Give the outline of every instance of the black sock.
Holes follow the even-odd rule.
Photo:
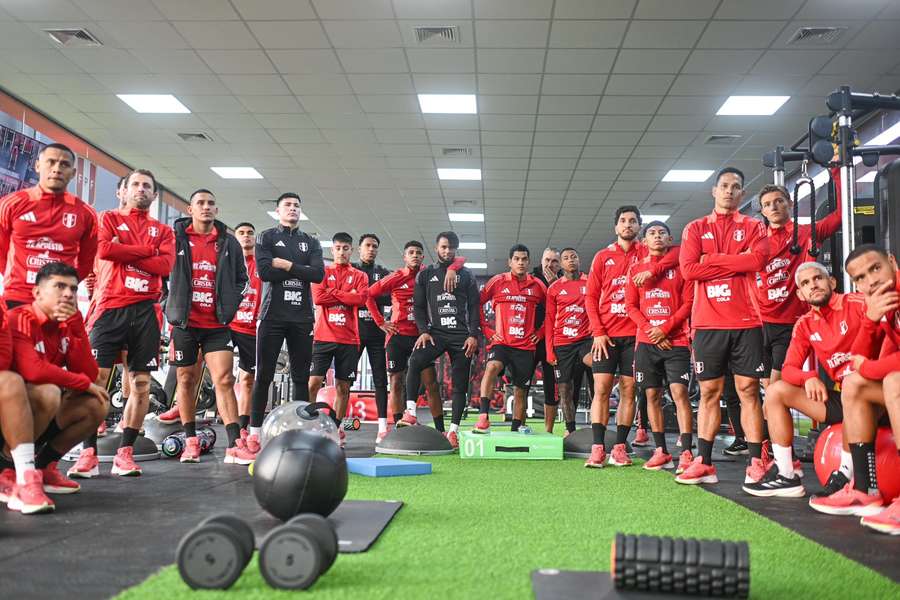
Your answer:
[[[605,426],[601,423],[592,423],[591,426],[592,430],[593,444],[596,445],[605,445]]]
[[[664,432],[652,432],[654,443],[657,448],[662,448],[664,453],[668,454],[666,443],[665,434]]]
[[[56,437],[61,431],[55,419],[52,419],[45,430],[35,441],[35,447],[37,448],[47,443]]]
[[[747,442],[749,453],[750,459],[755,458],[761,458],[762,454],[762,442]]]
[[[713,441],[709,441],[702,438],[698,437],[698,453],[702,458],[703,464],[708,465],[712,464],[711,458],[713,446]]]
[[[398,413],[394,413],[393,416],[394,421],[395,425],[402,420],[404,412],[400,412]]]
[[[642,391],[638,396],[638,416],[640,427],[644,429],[651,429],[648,416],[647,401],[646,394]]]
[[[480,398],[480,413],[489,413],[490,405],[490,398],[482,396]]]
[[[511,430],[511,431],[515,432],[518,431],[522,424],[522,421],[518,419],[512,419]]]
[[[375,386],[375,398],[377,414],[378,418],[387,418],[388,404],[388,393],[386,385],[382,386]]]
[[[183,423],[183,430],[186,438],[189,437],[196,437],[196,423],[192,421],[193,422]]]
[[[874,442],[869,443],[852,443],[849,445],[854,469],[854,489],[870,495],[875,495],[879,493],[878,489],[875,465],[875,455]]]
[[[433,416],[433,422],[436,430],[441,433],[445,432],[445,427],[444,418],[443,414],[438,416]]]
[[[241,429],[247,429],[249,425],[250,421],[250,416],[248,415],[239,415],[239,419],[238,421]]]
[[[627,437],[631,429],[631,425],[617,425],[616,436],[616,444],[623,444],[627,441]]]
[[[574,421],[566,421],[565,423],[565,427],[568,432],[571,433],[576,431],[576,422]]]
[[[744,438],[745,434],[741,422],[741,406],[739,401],[731,401],[727,399],[726,400],[727,413],[736,437],[739,438]]]
[[[240,426],[237,422],[233,422],[225,425],[226,434],[228,439],[228,448],[234,447],[236,440],[240,438]]]
[[[62,454],[54,449],[50,444],[46,444],[40,451],[35,458],[35,467],[38,469],[42,469],[48,466],[50,463],[58,461],[62,458]]]
[[[95,432],[84,442],[84,449],[90,448],[94,449],[96,455],[97,447],[97,442],[98,438]]]
[[[693,445],[693,437],[692,433],[681,433],[680,436],[682,448],[682,451],[686,450],[690,451]]]
[[[769,435],[769,431],[768,427],[767,420],[763,419],[763,424],[762,441],[764,442],[770,439]]]
[[[139,430],[134,428],[128,427],[124,427],[122,435],[120,445],[120,447],[128,447],[133,446],[135,441],[139,434]]]
[[[15,468],[14,462],[11,457],[6,456],[0,449],[0,471],[4,470],[8,468],[14,470]]]

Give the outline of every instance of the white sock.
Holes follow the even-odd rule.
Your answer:
[[[786,478],[792,478],[794,474],[792,454],[792,448],[789,446],[782,446],[773,443],[772,446],[776,464],[778,468],[779,474]]]
[[[25,484],[25,480],[24,476],[26,471],[35,469],[35,452],[33,443],[22,443],[11,450],[11,454],[15,467],[17,484]]]
[[[848,479],[852,479],[853,475],[853,466],[851,452],[842,450],[841,453],[841,459],[839,469]]]
[[[378,418],[378,431],[381,432],[386,431],[388,425],[387,418]]]
[[[449,432],[457,432],[459,429],[459,425],[454,423],[451,423]]]
[[[406,410],[410,412],[414,417],[416,413],[416,403],[411,401],[407,401],[406,404]]]
[[[250,426],[249,429],[249,435],[254,435],[258,437],[260,436],[261,432],[261,427],[256,427]]]

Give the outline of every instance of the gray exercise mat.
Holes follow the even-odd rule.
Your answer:
[[[359,553],[367,551],[376,541],[392,520],[394,516],[404,504],[400,501],[344,500],[327,519],[335,526],[340,553]],[[279,520],[261,511],[250,523],[256,536],[257,546],[270,530],[282,524]]]
[[[695,599],[698,597],[679,594],[662,594],[621,590],[616,589],[609,572],[571,571],[565,571],[553,569],[542,569],[531,572],[532,587],[534,594],[535,600],[664,600]],[[703,597],[709,600],[716,600],[712,597]]]

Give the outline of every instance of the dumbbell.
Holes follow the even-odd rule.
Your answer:
[[[210,516],[202,521],[182,538],[176,552],[176,562],[183,581],[192,589],[227,589],[238,579],[252,556],[256,544],[253,532],[249,525],[237,516],[223,513]]]
[[[307,589],[334,564],[338,551],[338,540],[333,527],[329,521],[320,515],[312,513],[305,513],[296,516],[283,525],[270,531],[262,541],[259,552],[259,567],[264,578],[272,587],[282,589]]]

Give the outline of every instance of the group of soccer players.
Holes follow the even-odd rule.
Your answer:
[[[351,264],[355,240],[343,231],[332,236],[332,263],[325,266],[319,241],[298,228],[301,198],[289,192],[276,199],[277,226],[259,233],[246,221],[230,232],[217,217],[216,195],[204,188],[191,194],[188,214],[169,227],[147,214],[158,187],[151,171],[135,170],[120,181],[118,208],[99,214],[65,189],[75,173],[73,152],[61,144],[44,147],[36,163],[40,184],[0,200],[0,267],[5,277],[0,353],[0,429],[3,439],[0,499],[23,513],[50,512],[55,506],[47,494],[78,492],[77,479],[98,475],[97,434],[107,412],[110,371],[122,361],[129,391],[112,475],[141,475],[132,453],[149,403],[150,373],[158,369],[163,315],[171,328],[169,364],[177,370],[176,404],[163,420],[180,419],[187,440],[181,462],[199,462],[200,446],[196,431],[196,388],[204,362],[215,387],[217,406],[227,434],[226,464],[250,464],[260,449],[259,436],[280,350],[286,342],[294,400],[315,400],[330,367],[334,368],[336,419],[344,419],[361,352],[369,354],[378,414],[378,444],[388,432],[388,410],[397,427],[416,425],[415,403],[423,386],[435,427],[455,447],[468,396],[470,367],[483,336],[488,346],[475,433],[490,433],[489,407],[498,376],[505,372],[514,386],[512,430],[524,430],[526,398],[538,362],[544,362],[546,429],[551,432],[559,405],[568,435],[575,430],[575,400],[582,378],[591,373],[593,392],[590,411],[593,445],[585,467],[631,466],[626,444],[636,415],[636,391],[643,392],[655,451],[644,469],[674,469],[678,484],[717,484],[711,450],[721,424],[720,404],[727,379],[733,382],[749,458],[742,490],[757,496],[803,496],[802,472],[792,454],[792,409],[820,423],[845,423],[842,464],[809,506],[824,513],[861,515],[864,525],[894,534],[900,531],[900,502],[885,508],[876,483],[874,440],[879,421],[889,421],[900,432],[900,306],[896,261],[880,247],[859,246],[844,264],[859,293],[836,293],[834,278],[810,256],[811,227],[790,221],[791,198],[783,187],[768,185],[759,194],[764,222],[739,213],[745,181],[739,169],[725,168],[716,175],[713,212],[688,224],[677,247],[665,222],[642,223],[638,207],[622,206],[615,212],[615,242],[596,253],[586,275],[575,248],[547,249],[532,272],[529,248],[518,243],[509,250],[509,271],[492,277],[482,289],[458,252],[459,238],[450,230],[436,235],[434,265],[425,266],[423,243],[413,240],[404,245],[403,267],[391,273],[376,263],[380,239],[365,233],[356,241],[360,262]],[[446,353],[452,378],[451,423],[446,430],[434,363]],[[667,445],[662,404],[666,386],[676,408],[680,454],[676,463]],[[700,386],[696,447],[688,387],[692,370]],[[816,224],[816,240],[833,235],[840,227],[840,209]],[[615,439],[607,455],[606,436],[613,386],[618,385]],[[85,319],[76,308],[79,281],[90,282],[91,306]],[[84,449],[66,477],[56,467],[62,456],[80,442]],[[792,248],[795,226],[800,249]],[[233,375],[236,348],[239,377]]]

